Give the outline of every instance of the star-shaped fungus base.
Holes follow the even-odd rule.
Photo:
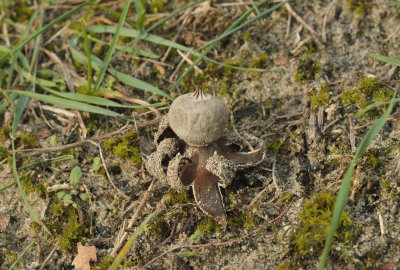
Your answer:
[[[207,146],[201,147],[192,146],[187,144],[176,135],[168,125],[168,120],[165,116],[160,124],[159,129],[155,137],[155,142],[157,146],[157,151],[151,154],[146,165],[148,170],[152,175],[160,180],[165,180],[175,189],[183,189],[181,188],[192,186],[195,199],[200,209],[217,221],[222,228],[227,228],[227,219],[222,196],[220,190],[220,186],[225,187],[231,183],[237,171],[258,165],[263,160],[265,153],[262,141],[255,137],[248,134],[244,134],[240,135],[226,130],[221,138]],[[252,143],[257,150],[246,152],[241,152],[241,146]]]

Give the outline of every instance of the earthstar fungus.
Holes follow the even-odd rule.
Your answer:
[[[150,155],[146,166],[150,174],[161,180],[166,180],[171,187],[178,190],[187,187],[192,186],[195,199],[200,209],[217,221],[223,229],[227,227],[227,219],[221,193],[220,186],[225,187],[231,183],[237,171],[255,166],[263,160],[265,153],[262,140],[245,133],[240,135],[226,129],[228,121],[228,113],[225,103],[216,97],[206,93],[199,87],[195,92],[180,96],[172,103],[169,113],[161,120],[158,131],[155,136],[156,151]],[[241,152],[245,145],[251,145],[258,150],[248,152]]]

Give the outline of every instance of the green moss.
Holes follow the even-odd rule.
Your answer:
[[[76,92],[82,94],[92,96],[99,96],[99,93],[93,90],[95,89],[91,88],[89,89],[87,84],[83,84],[85,85],[81,85],[76,88]]]
[[[122,159],[126,159],[130,160],[137,165],[140,166],[142,162],[141,154],[139,148],[138,144],[137,137],[134,133],[130,132],[124,136],[118,139],[112,137],[108,139],[104,142],[104,146],[106,151],[111,153]]]
[[[366,77],[362,77],[360,80],[359,86],[358,89],[362,91],[365,95],[371,95],[377,87],[378,83],[376,78]]]
[[[318,62],[308,57],[304,58],[306,59],[301,60],[296,72],[295,76],[294,78],[296,82],[301,82],[314,80],[315,76],[321,72],[321,68]]]
[[[43,222],[53,235],[58,236],[59,240],[59,244],[60,248],[64,251],[74,251],[78,242],[83,242],[83,238],[86,231],[84,226],[78,222],[78,215],[76,209],[69,205],[65,205],[61,203],[55,203],[50,206],[49,210],[46,214],[46,216],[43,220]],[[32,224],[33,229],[37,232],[41,230],[41,226],[37,224],[36,229],[34,222]]]
[[[249,68],[264,68],[266,64],[268,59],[268,55],[266,54],[260,54],[250,61],[249,66]]]
[[[3,139],[7,139],[8,138],[11,131],[11,126],[7,126],[3,128],[0,131],[0,139],[5,138]]]
[[[357,90],[359,89],[349,89],[351,90],[346,90],[342,93],[341,97],[343,105],[347,105],[360,104],[360,103],[362,100],[362,94]]]
[[[218,95],[222,97],[227,95],[228,93],[229,95],[229,90],[227,85],[224,84],[219,90],[218,93]]]
[[[224,73],[223,73],[225,77],[231,77],[234,73],[234,69],[229,66],[233,66],[242,67],[243,65],[243,61],[239,60],[226,60],[225,63],[226,65],[230,65],[228,66],[224,66]]]
[[[28,175],[23,175],[20,180],[21,180],[21,184],[25,192],[29,194],[30,193],[34,192],[35,193],[42,198],[45,198],[45,195],[48,194],[47,191],[47,184],[43,183],[44,182],[39,180],[35,177],[31,177],[27,174]]]
[[[228,224],[230,225],[237,226],[243,228],[253,228],[255,225],[255,218],[249,213],[241,213],[240,215],[236,216],[232,216],[228,218]]]
[[[31,134],[26,133],[22,133],[19,138],[19,139],[18,143],[20,147],[22,145],[25,147],[34,148],[39,147],[39,143],[37,137],[36,137]]]
[[[288,192],[278,199],[278,202],[283,203],[290,202],[293,197],[294,194],[292,192]]]
[[[383,85],[374,78],[366,77],[362,77],[357,85],[351,89],[347,89],[343,91],[341,97],[343,106],[348,106],[355,105],[359,108],[364,108],[373,103],[378,102],[385,101],[389,100],[392,96],[392,91]],[[380,116],[385,108],[385,106],[381,107],[382,108],[377,107],[370,110],[363,114],[362,118],[366,118],[369,120],[374,120]]]
[[[277,266],[275,270],[295,270],[296,268],[292,266],[290,265],[292,264],[286,263],[282,263],[278,265]]]
[[[216,232],[221,232],[222,230],[219,226],[213,219],[209,217],[205,217],[196,228],[195,232],[189,237],[191,238],[189,239],[194,240],[198,238],[207,234],[213,234]]]
[[[387,101],[391,99],[393,94],[393,92],[389,89],[385,88],[381,87],[383,88],[377,88],[379,89],[375,90],[373,94],[373,98],[372,98],[374,102],[378,102]]]
[[[108,256],[103,258],[98,262],[93,265],[91,269],[96,270],[105,270],[109,269],[109,268],[113,262],[114,261],[114,257],[110,256]]]
[[[146,235],[152,239],[159,241],[163,240],[169,236],[170,232],[170,227],[168,223],[168,221],[170,217],[171,216],[167,215],[156,219],[155,221],[148,225],[146,231]]]
[[[280,141],[275,141],[267,142],[266,145],[266,149],[275,153],[279,150],[283,142],[282,140],[278,140]]]
[[[150,2],[148,7],[147,9],[148,13],[153,14],[159,13],[164,7],[164,2],[161,0],[154,0]]]
[[[330,153],[337,155],[342,155],[346,153],[350,153],[349,150],[350,150],[347,142],[346,142],[342,140],[335,141],[332,145],[328,146],[328,151],[329,149]]]
[[[165,196],[165,203],[168,205],[181,204],[185,204],[189,202],[189,196],[187,191],[185,190],[181,191],[177,191],[173,189],[170,189]]]
[[[364,15],[369,12],[372,6],[373,5],[366,0],[347,0],[347,6],[349,11],[360,15]]]
[[[332,216],[332,212],[335,204],[336,196],[328,192],[318,193],[312,200],[304,202],[304,208],[299,213],[300,223],[297,229],[292,232],[290,236],[291,242],[291,247],[302,256],[320,254],[321,251],[330,228],[330,224]],[[344,243],[351,243],[353,240],[353,231],[350,227],[352,221],[348,215],[347,211],[344,211],[340,219],[339,226],[335,235],[336,241]]]
[[[7,149],[3,147],[0,146],[0,161],[5,160],[3,159],[7,158]]]
[[[334,158],[326,161],[324,161],[324,166],[329,166],[327,167],[332,166],[333,166],[341,162],[340,161],[340,160]]]
[[[48,212],[46,217],[43,221],[43,222],[49,230],[53,233],[57,235],[61,234],[62,230],[66,225],[68,222],[72,221],[77,220],[78,216],[76,209],[71,206],[65,205],[59,202],[60,203],[55,203],[51,205],[49,212]]]
[[[374,169],[376,168],[379,162],[378,158],[377,158],[374,156],[370,154],[366,153],[366,158],[365,165],[367,168]]]
[[[319,106],[324,105],[329,103],[330,97],[330,93],[328,92],[327,85],[322,83],[320,91],[317,93],[314,91],[311,92],[311,105],[314,106]]]
[[[19,23],[27,21],[31,16],[33,12],[33,11],[28,4],[28,1],[26,0],[16,0],[14,6],[13,10],[14,10],[13,16],[11,17],[13,21],[19,22]]]
[[[250,41],[251,39],[251,34],[248,32],[244,32],[242,36],[243,41],[246,42]]]
[[[71,220],[64,228],[59,239],[59,245],[62,250],[67,251],[71,251],[75,249],[78,242],[83,242],[83,238],[85,231],[85,227],[82,225],[76,220]]]

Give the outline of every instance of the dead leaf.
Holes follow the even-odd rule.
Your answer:
[[[95,262],[97,262],[97,257],[96,253],[97,251],[95,246],[83,246],[80,242],[77,244],[78,252],[72,263],[72,265],[81,270],[90,270],[90,262],[91,260]]]

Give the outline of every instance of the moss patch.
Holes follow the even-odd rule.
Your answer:
[[[47,214],[46,213],[47,217],[43,221],[47,228],[55,235],[59,236],[59,244],[60,248],[64,251],[76,251],[76,244],[79,242],[83,242],[83,238],[87,229],[83,225],[78,222],[78,215],[76,209],[69,205],[65,205],[61,203],[54,203],[50,208]]]
[[[328,192],[324,192],[318,194],[311,200],[305,202],[303,210],[299,211],[300,223],[297,229],[291,235],[291,247],[302,256],[320,254],[327,236],[329,232],[331,219],[336,197],[332,194]],[[353,240],[353,231],[350,227],[352,221],[346,211],[344,211],[341,216],[339,226],[335,236],[336,241],[344,243],[351,243]]]
[[[355,106],[357,108],[364,108],[373,103],[378,102],[387,101],[392,98],[392,91],[383,85],[375,78],[366,77],[362,77],[359,81],[358,85],[350,89],[346,89],[343,91],[341,97],[343,107]],[[370,120],[373,120],[380,116],[380,115],[386,107],[384,106],[381,108],[377,107],[370,110],[363,115]]]
[[[372,6],[373,5],[366,0],[347,0],[347,6],[349,11],[360,15],[364,15],[369,12]]]
[[[314,106],[319,106],[324,105],[329,103],[330,97],[330,93],[328,92],[327,85],[322,83],[320,91],[318,93],[314,91],[313,90],[310,94],[311,98],[311,105]]]
[[[311,59],[310,57],[306,57],[305,59],[301,60],[296,72],[295,76],[294,78],[296,82],[301,82],[314,80],[316,75],[320,73],[321,72],[321,68],[319,64],[316,60]]]
[[[173,189],[170,189],[165,196],[165,203],[168,205],[181,204],[185,204],[189,202],[189,195],[187,191],[185,190],[181,191],[177,191]]]
[[[124,136],[118,139],[112,137],[108,139],[104,142],[104,146],[106,151],[113,154],[122,159],[126,159],[130,160],[137,165],[140,166],[142,162],[141,154],[139,149],[137,136],[134,133],[130,132]]]
[[[8,152],[6,148],[0,146],[0,161],[5,160],[3,159],[7,158],[7,152]]]
[[[26,133],[22,133],[19,138],[18,145],[20,146],[34,148],[39,147],[39,145],[38,138],[34,136],[31,134]]]
[[[207,234],[213,234],[216,232],[221,232],[222,230],[219,226],[213,219],[209,217],[205,217],[196,228],[195,232],[189,237],[191,238],[189,239],[194,240],[198,238]]]

